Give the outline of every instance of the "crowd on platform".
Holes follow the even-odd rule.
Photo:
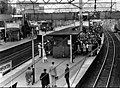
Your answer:
[[[79,54],[80,56],[81,54],[85,55],[87,54],[98,47],[99,46],[101,45],[101,39],[103,31],[103,29],[100,23],[95,22],[94,21],[92,25],[89,26],[91,27],[83,27],[83,29],[77,37],[77,39],[73,39],[72,50],[73,48],[73,57]],[[47,40],[46,40],[44,44],[44,48],[47,55],[50,54],[52,54],[52,50],[54,50],[52,48],[54,44],[54,39],[52,38]],[[98,53],[96,51],[93,53],[91,54],[95,55]]]
[[[92,26],[91,24],[89,28],[83,28],[82,32],[80,34],[77,39],[78,40],[74,42],[73,47],[73,53],[76,54],[87,54],[98,47],[100,44],[101,46],[101,39],[103,31],[102,26],[99,24],[101,23],[93,22]],[[94,52],[93,55],[96,55],[96,52]]]

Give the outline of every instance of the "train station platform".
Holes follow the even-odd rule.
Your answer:
[[[0,48],[0,52],[8,49],[22,44],[27,42],[31,41],[31,38],[28,37],[28,38],[23,39],[19,41],[10,42],[6,42],[6,43],[2,41],[1,40]],[[55,31],[57,31],[70,27],[74,26],[78,26],[79,24],[79,22],[74,23],[76,24],[65,25],[67,26],[61,26],[54,28],[54,31],[47,31],[46,33],[41,31],[39,33],[40,35],[44,35],[44,36]],[[36,38],[36,37],[35,36],[35,38]]]
[[[67,86],[66,83],[64,76],[64,71],[67,63],[68,65],[69,63],[70,69],[70,81],[71,87],[75,87],[75,86],[79,81],[81,78],[85,73],[89,67],[96,57],[97,56],[90,56],[92,57],[85,56],[79,55],[81,56],[77,56],[74,60],[74,63],[70,63],[70,58],[61,58],[57,59],[52,57],[53,56],[48,56],[47,59],[48,57],[48,62],[44,63],[42,62],[42,58],[39,58],[37,55],[35,58],[35,84],[33,85],[27,85],[25,77],[25,73],[28,67],[32,65],[32,60],[30,60],[22,65],[18,67],[13,70],[12,70],[1,78],[0,79],[0,87],[9,87],[16,83],[17,81],[17,87],[41,87],[41,83],[39,79],[40,75],[43,71],[44,68],[46,68],[48,73],[48,70],[52,62],[54,61],[56,66],[57,72],[58,77],[59,77],[57,81],[57,86],[60,87],[65,87]],[[102,41],[101,48],[103,43],[104,37],[104,36],[102,36]],[[27,39],[22,42],[25,42],[29,41],[32,39]],[[15,42],[12,47],[12,43],[11,46],[12,48],[13,46],[14,48]],[[8,46],[8,48],[10,47],[8,43],[8,45],[6,47]],[[1,45],[3,46],[5,47],[5,45]],[[19,42],[18,44],[20,44]],[[99,54],[99,51],[98,52]]]
[[[25,77],[25,73],[28,67],[31,66],[32,62],[32,60],[29,60],[31,61],[25,63],[24,65],[17,68],[5,75],[4,80],[2,80],[3,78],[0,80],[1,81],[0,86],[1,87],[9,87],[17,82],[18,82],[17,87],[41,87],[41,83],[39,79],[41,72],[43,72],[43,69],[46,68],[48,73],[48,70],[51,65],[52,61],[54,61],[56,66],[57,72],[57,74],[59,78],[57,81],[57,86],[59,87],[63,87],[66,83],[64,77],[64,71],[67,63],[68,64],[71,66],[69,67],[74,69],[71,69],[70,74],[70,78],[74,77],[73,76],[77,71],[79,66],[82,65],[83,61],[82,61],[85,56],[79,56],[81,57],[76,57],[76,60],[75,58],[74,63],[68,63],[70,62],[69,59],[70,58],[67,58],[63,59],[65,58],[58,59],[50,57],[46,57],[48,58],[48,62],[44,63],[43,64],[42,59],[37,57],[34,59],[36,59],[35,63],[36,61],[35,68],[35,84],[33,85],[27,85]],[[81,63],[77,64],[75,64],[79,61]],[[6,76],[6,80],[5,78]]]

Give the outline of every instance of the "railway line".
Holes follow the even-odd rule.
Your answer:
[[[15,49],[12,48],[7,51],[3,51],[3,54],[1,54],[5,56],[1,57],[0,62],[1,64],[6,62],[12,60],[12,65],[13,65],[12,69],[13,69],[19,66],[25,62],[31,59],[32,57],[32,51],[31,42],[31,41],[24,44],[20,45],[16,47],[13,48]],[[37,50],[38,45],[37,47],[37,42],[35,39],[35,57],[38,53],[38,48]],[[8,54],[10,50],[11,51],[13,52],[10,54]]]
[[[109,33],[105,33],[107,34],[107,38],[109,46],[108,45],[109,49],[109,50],[106,55],[104,61],[100,70],[98,74],[96,79],[95,80],[94,85],[93,83],[93,87],[108,87],[109,85],[110,80],[112,72],[115,59],[115,45],[114,41],[112,37]]]
[[[120,82],[119,78],[119,74],[120,70],[117,68],[120,67],[118,63],[119,59],[118,57],[120,57],[119,53],[120,47],[119,43],[120,43],[114,33],[112,33],[108,31],[106,31],[105,34],[105,41],[101,50],[99,54],[96,58],[95,60],[90,67],[84,76],[79,82],[76,86],[76,88],[85,87],[85,88],[88,87],[94,87],[92,88],[97,87],[118,87],[120,86],[119,82]]]

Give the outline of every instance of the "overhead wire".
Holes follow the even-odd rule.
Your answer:
[[[47,2],[48,4],[50,0],[46,1],[44,0],[42,1],[46,4]]]
[[[32,1],[34,0],[29,0],[33,3],[35,3],[39,0]]]
[[[16,0],[20,3],[23,3],[27,0],[20,1],[22,0]]]
[[[13,0],[8,0],[8,2],[13,2]]]
[[[58,3],[61,3],[62,1],[63,0],[57,1],[59,0],[54,0]]]

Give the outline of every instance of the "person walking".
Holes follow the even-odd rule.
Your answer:
[[[43,58],[43,63],[48,62],[47,59],[46,53],[44,48],[43,50],[43,55],[42,60]]]
[[[75,55],[75,53],[72,53],[72,63],[74,63]]]
[[[32,84],[32,79],[33,73],[30,67],[28,67],[28,68],[25,75],[26,81],[28,86],[31,82]]]
[[[83,54],[83,41],[80,41],[80,46],[81,54]]]
[[[42,44],[40,42],[38,45],[39,57],[40,59],[42,56]]]
[[[57,73],[56,68],[54,64],[54,62],[52,62],[52,64],[49,69],[49,72],[51,76],[51,81],[52,87],[58,87],[56,85],[56,81]]]
[[[86,52],[86,46],[84,42],[83,44],[83,53],[85,56]]]
[[[50,74],[46,73],[46,69],[42,70],[45,72],[43,73],[41,73],[40,78],[42,86],[42,88],[48,87],[50,83],[49,79],[49,75]]]
[[[65,75],[66,82],[68,86],[68,88],[70,88],[69,75],[69,64],[66,64]]]
[[[86,54],[88,54],[88,50],[89,46],[87,42],[86,44]]]

